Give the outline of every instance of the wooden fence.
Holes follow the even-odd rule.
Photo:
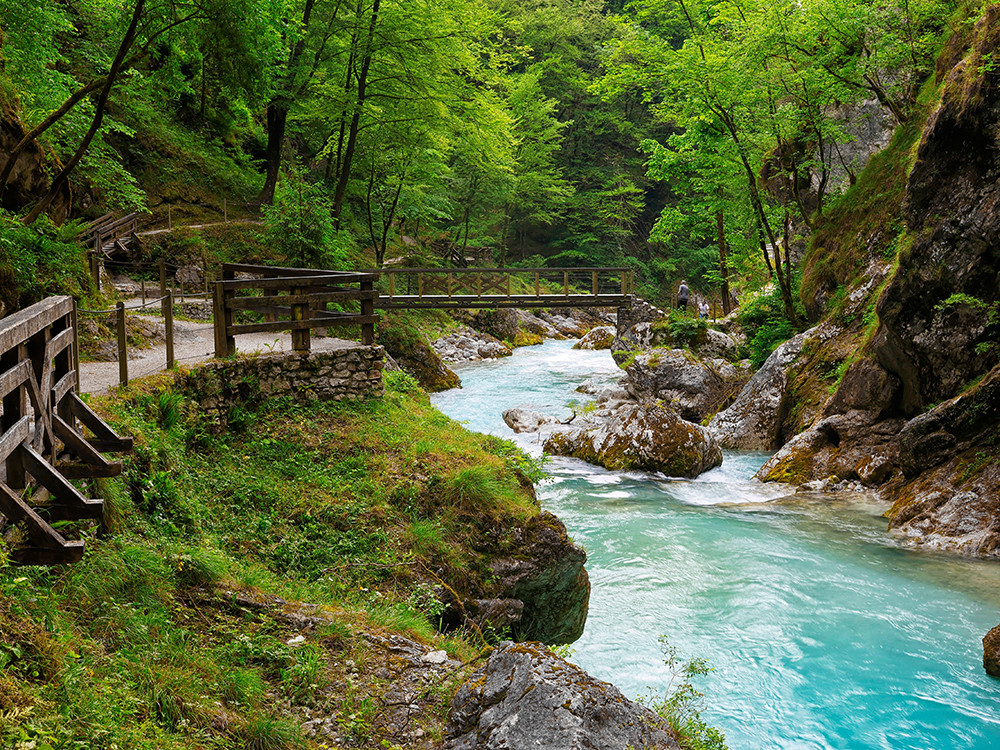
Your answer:
[[[50,522],[103,518],[103,500],[86,498],[70,479],[116,476],[122,464],[106,460],[102,452],[131,451],[132,439],[119,437],[78,395],[79,352],[76,325],[77,308],[72,297],[52,297],[0,320],[0,514],[15,527],[13,560],[28,564],[52,564],[78,561],[84,552],[84,542],[69,540],[53,528]],[[22,527],[27,539],[23,545],[18,538],[17,527]],[[89,438],[78,423],[92,434]]]
[[[379,271],[381,294],[375,306],[385,309],[508,307],[560,307],[617,306],[625,303],[632,292],[633,277],[631,269],[619,267],[592,268],[465,268],[383,269]]]
[[[363,344],[375,344],[374,324],[378,321],[373,308],[378,295],[374,288],[375,274],[237,264],[224,264],[222,268],[223,279],[214,283],[215,348],[217,357],[231,356],[235,351],[235,335],[240,334],[291,330],[293,351],[310,351],[310,329],[337,325],[360,324]],[[360,307],[359,312],[327,309],[332,303],[340,308],[355,303]],[[241,314],[251,318],[264,318],[250,322],[236,323],[236,317]]]
[[[109,213],[91,222],[81,236],[81,240],[89,249],[88,254],[91,274],[97,289],[101,291],[101,270],[104,259],[117,250],[124,252],[131,240],[137,240],[136,233],[138,226],[138,214],[134,213],[118,218]]]

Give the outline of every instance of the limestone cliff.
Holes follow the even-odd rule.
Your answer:
[[[817,233],[805,265],[803,289],[807,309],[824,316],[820,325],[803,335],[793,362],[779,362],[783,389],[765,421],[784,444],[758,475],[762,479],[796,483],[827,478],[864,484],[892,503],[889,527],[909,542],[981,556],[1000,556],[998,421],[1000,402],[1000,147],[995,123],[1000,122],[1000,89],[988,63],[1000,48],[1000,6],[988,6],[970,36],[947,44],[939,65],[936,93],[926,100],[926,114],[900,127],[889,150],[873,160],[857,189]],[[723,414],[715,421],[736,430],[741,421]],[[721,435],[723,444],[740,444],[739,436]]]

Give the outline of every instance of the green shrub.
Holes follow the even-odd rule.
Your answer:
[[[741,304],[738,314],[738,319],[747,337],[747,343],[744,355],[750,358],[755,367],[760,367],[779,345],[795,335],[796,331],[786,317],[784,305],[779,288],[775,284]]]
[[[44,215],[32,225],[27,227],[10,214],[0,211],[0,309],[5,309],[6,314],[34,303],[49,295],[66,294],[80,297],[90,290],[90,278],[86,260],[86,251],[77,238],[82,226],[79,221],[69,222],[58,228]]]

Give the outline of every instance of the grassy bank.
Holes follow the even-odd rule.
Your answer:
[[[78,565],[53,569],[0,568],[0,746],[15,748],[168,748],[419,747],[440,737],[446,703],[454,686],[434,679],[416,682],[406,734],[392,721],[386,698],[400,655],[381,645],[392,632],[441,649],[465,662],[502,634],[448,629],[449,595],[490,595],[489,559],[512,551],[511,531],[538,513],[529,478],[537,478],[539,467],[506,441],[468,433],[433,409],[409,376],[391,373],[385,398],[362,403],[316,403],[305,407],[277,401],[231,410],[226,431],[196,411],[165,375],[116,394],[99,405],[117,427],[137,440],[122,477],[105,481],[91,493],[106,498],[106,526],[85,531],[88,553]],[[302,729],[312,715],[332,716],[331,731],[313,737]]]

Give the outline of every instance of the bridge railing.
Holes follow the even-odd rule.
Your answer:
[[[311,349],[310,329],[356,324],[361,326],[362,344],[375,344],[374,326],[378,319],[374,312],[374,303],[378,295],[374,288],[376,276],[371,273],[276,267],[241,264],[223,264],[222,279],[214,283],[213,305],[216,357],[227,357],[235,353],[235,336],[239,334],[268,332],[291,331],[293,350],[303,352]],[[249,322],[235,322],[241,316],[259,319]],[[357,304],[358,311],[342,309]],[[331,304],[339,309],[328,309]]]
[[[552,307],[585,305],[608,306],[621,304],[632,293],[633,275],[631,269],[623,267],[559,268],[448,268],[384,269],[372,272],[380,276],[380,296],[375,305],[381,308],[532,306]]]
[[[77,309],[72,297],[51,297],[0,320],[0,514],[11,524],[22,526],[28,539],[16,541],[11,557],[21,563],[45,565],[78,561],[84,552],[84,542],[69,540],[52,525],[59,521],[103,518],[103,501],[85,497],[69,479],[117,476],[122,464],[106,460],[100,453],[131,450],[132,439],[120,437],[94,413],[78,394],[79,353],[76,323]]]

